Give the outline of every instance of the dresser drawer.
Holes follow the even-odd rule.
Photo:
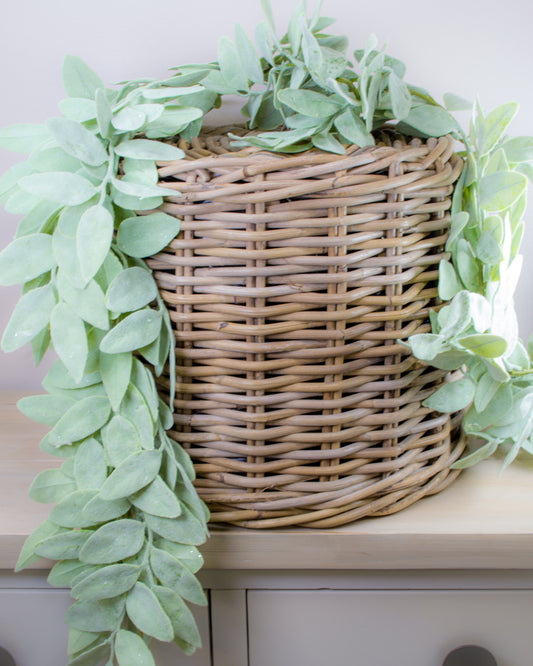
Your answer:
[[[447,591],[427,590],[397,590],[362,591],[344,590],[297,591],[293,590],[252,590],[247,593],[250,666],[293,666],[300,663],[309,666],[345,666],[350,663],[365,666],[442,666],[447,654],[458,646],[472,644],[484,647],[494,655],[498,666],[531,666],[533,650],[533,632],[530,625],[533,612],[533,590],[457,590]]]
[[[67,591],[46,588],[40,589],[16,589],[0,589],[0,647],[4,648],[13,658],[16,666],[64,666],[67,662],[67,647],[68,629],[64,622],[64,614],[73,601]],[[157,666],[210,666],[209,624],[207,608],[193,608],[203,640],[203,648],[188,658],[175,644],[151,643]],[[0,666],[3,666],[2,657],[0,652]]]

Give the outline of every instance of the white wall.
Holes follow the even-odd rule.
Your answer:
[[[27,0],[23,2],[10,2],[4,10],[0,22],[0,126],[18,122],[42,122],[58,114],[57,102],[64,97],[61,82],[61,63],[66,54],[80,55],[107,83],[146,76],[162,77],[169,66],[193,62],[207,62],[215,58],[218,37],[232,34],[234,22],[241,22],[250,32],[262,17],[258,0],[113,0],[93,0],[83,3],[76,0]],[[439,0],[389,0],[358,2],[351,0],[324,0],[323,14],[336,17],[338,22],[332,29],[349,36],[353,48],[362,47],[371,32],[389,44],[388,51],[407,64],[409,81],[430,90],[439,100],[448,90],[471,99],[477,92],[486,110],[504,101],[520,101],[521,111],[513,126],[515,134],[533,134],[533,89],[531,71],[533,63],[533,5],[525,0]],[[10,354],[0,354],[0,388],[38,389],[47,365],[34,369],[29,348]],[[516,299],[522,336],[527,338],[533,329],[533,313],[530,304],[530,285],[533,279],[533,262],[527,259],[533,252],[533,207],[523,249],[526,260]],[[4,329],[19,294],[18,288],[1,288],[0,293],[0,330]],[[0,210],[0,247],[4,247],[13,237],[17,219]],[[279,27],[284,29],[297,0],[272,0]],[[23,157],[0,150],[0,173]]]

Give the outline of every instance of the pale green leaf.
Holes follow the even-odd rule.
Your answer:
[[[98,494],[90,500],[82,509],[82,515],[83,517],[96,523],[110,521],[120,517],[130,510],[131,506],[130,502],[126,499],[122,499],[110,501],[102,499]]]
[[[507,341],[500,336],[489,334],[474,334],[459,338],[458,341],[462,346],[480,356],[488,358],[495,358],[503,355],[507,348]]]
[[[184,152],[175,146],[163,142],[144,139],[133,139],[124,141],[115,146],[114,150],[116,154],[122,157],[139,159],[144,160],[169,161],[177,160],[181,159],[185,156]]]
[[[48,519],[47,519],[37,527],[25,540],[19,555],[15,568],[15,572],[19,572],[41,558],[35,552],[35,548],[42,542],[50,537],[66,531],[64,529],[54,524]]]
[[[456,121],[450,113],[441,107],[427,104],[412,107],[408,115],[403,121],[407,125],[428,136],[442,136],[457,130],[458,126]]]
[[[122,463],[131,455],[140,451],[141,445],[138,432],[132,423],[118,413],[111,419],[109,423],[103,430],[103,440],[107,456],[114,467],[118,467]]]
[[[30,194],[42,199],[50,200],[63,205],[70,206],[76,206],[85,202],[92,198],[96,192],[95,187],[85,178],[75,173],[65,172],[47,172],[32,174],[21,178],[19,182],[21,188]]]
[[[42,557],[56,560],[73,559],[77,558],[81,547],[84,545],[92,533],[90,530],[71,530],[48,537],[35,546],[35,553]]]
[[[413,355],[422,360],[427,361],[431,361],[436,355],[445,351],[448,349],[447,342],[444,338],[439,335],[433,334],[417,334],[409,337],[407,342],[411,348]]]
[[[49,426],[54,426],[57,422],[75,402],[72,398],[65,396],[60,396],[45,394],[41,395],[28,396],[20,399],[17,403],[17,407],[24,415],[33,420]]]
[[[106,524],[94,531],[79,552],[79,560],[91,564],[111,564],[127,558],[137,554],[144,544],[145,536],[144,524],[138,520],[128,519],[121,519]]]
[[[100,490],[100,496],[104,499],[111,500],[124,498],[134,494],[149,484],[155,478],[159,471],[161,463],[161,451],[152,450],[150,451],[141,451],[134,453],[125,459],[110,475]]]
[[[29,162],[34,170],[41,172],[58,171],[64,172],[68,171],[73,172],[78,171],[82,166],[79,160],[66,153],[63,149],[57,146],[43,148],[34,152],[30,155]]]
[[[483,445],[470,454],[462,458],[451,465],[451,469],[465,469],[491,456],[496,450],[499,444],[498,440],[492,440]]]
[[[135,266],[124,270],[116,276],[110,285],[106,293],[106,304],[109,310],[118,313],[132,312],[141,309],[156,299],[158,291],[157,286],[151,274],[147,269]]]
[[[52,248],[52,238],[49,234],[35,233],[18,238],[8,245],[0,254],[0,285],[6,286],[26,282],[50,270],[56,264]]]
[[[336,128],[339,132],[348,142],[361,147],[374,144],[374,140],[371,134],[367,132],[366,127],[359,115],[350,109],[347,109],[336,117],[334,123]]]
[[[105,298],[102,290],[95,280],[90,280],[84,288],[78,288],[74,286],[71,281],[62,269],[57,272],[56,285],[61,297],[74,313],[86,322],[99,329],[104,330],[109,330],[109,314],[105,304]]]
[[[465,378],[452,382],[445,383],[436,391],[422,403],[424,406],[437,411],[447,413],[458,411],[468,406],[474,398],[475,390],[475,383],[469,378]]]
[[[134,312],[123,319],[110,330],[103,339],[100,345],[100,350],[105,353],[114,354],[133,351],[141,348],[151,343],[159,334],[161,328],[162,318],[161,313],[146,307],[145,309]]]
[[[193,647],[201,647],[201,638],[194,618],[190,610],[177,592],[169,588],[162,586],[154,586],[154,591],[163,608],[171,621],[176,639],[180,639]]]
[[[127,592],[134,586],[142,569],[138,566],[127,564],[112,564],[99,568],[94,572],[83,578],[72,588],[72,595],[75,599],[96,601],[97,600],[112,598]]]
[[[304,115],[315,118],[327,118],[336,113],[341,109],[341,105],[338,101],[323,94],[310,90],[302,89],[298,90],[284,89],[278,93],[279,100],[284,104],[295,111]]]
[[[14,124],[0,129],[0,147],[16,152],[29,153],[44,143],[50,136],[48,131],[45,126],[34,124]]]
[[[89,396],[78,401],[66,412],[49,433],[48,438],[51,445],[56,446],[63,444],[67,444],[87,438],[104,426],[108,419],[110,412],[110,405],[107,398],[99,396]]]
[[[59,109],[64,117],[69,119],[78,123],[84,123],[96,119],[96,106],[94,101],[86,98],[76,97],[62,99],[58,104]]]
[[[146,115],[140,108],[125,107],[112,116],[112,124],[115,129],[123,132],[138,131],[146,122]]]
[[[65,90],[69,97],[79,97],[94,100],[96,89],[105,87],[99,76],[80,58],[76,56],[68,55],[64,58],[63,67],[63,83]]]
[[[459,280],[452,264],[446,260],[441,260],[439,263],[439,271],[438,292],[439,298],[446,301],[451,299],[463,288]]]
[[[481,178],[480,183],[480,204],[487,210],[493,212],[497,212],[505,209],[509,207],[522,195],[526,188],[527,184],[527,178],[522,174],[511,171],[497,172]]]
[[[182,509],[179,501],[175,495],[160,477],[156,477],[148,486],[131,497],[131,501],[133,505],[145,512],[157,516],[168,518],[177,518],[181,513]]]
[[[60,501],[65,497],[76,490],[76,486],[72,478],[66,476],[61,469],[48,469],[39,473],[32,483],[29,490],[29,494],[32,499],[39,502],[48,503],[55,503]]]
[[[93,570],[93,566],[82,563],[76,559],[71,560],[63,560],[55,564],[52,568],[48,576],[47,581],[52,585],[60,587],[71,587],[74,580],[79,576]]]
[[[169,619],[155,595],[149,587],[142,583],[138,582],[128,594],[126,598],[126,610],[129,618],[137,628],[143,633],[162,641],[171,641],[174,636],[172,625]]]
[[[113,234],[114,226],[113,216],[103,205],[95,205],[83,212],[78,225],[76,235],[76,245],[81,274],[85,281],[89,281],[99,270],[109,251]]]
[[[115,643],[115,655],[118,662],[119,666],[156,666],[152,654],[143,639],[137,634],[121,628],[116,634]]]
[[[191,545],[199,545],[205,542],[207,535],[203,524],[193,514],[187,507],[183,507],[182,513],[179,517],[172,519],[153,516],[149,514],[145,514],[145,519],[148,527],[158,534],[166,539],[179,543]]]
[[[180,133],[184,129],[191,123],[203,117],[203,111],[199,108],[173,105],[166,107],[162,114],[155,120],[149,123],[145,131],[146,137],[150,139],[155,138],[170,137]]]
[[[392,109],[395,119],[402,120],[408,116],[411,108],[411,95],[405,82],[393,71],[390,71],[388,79],[389,93],[390,93],[392,104]]]
[[[500,263],[503,258],[503,253],[499,243],[488,230],[483,230],[475,246],[475,252],[478,258],[485,264],[489,266],[494,266]]]
[[[325,131],[322,131],[310,137],[313,145],[320,150],[337,154],[344,154],[345,150],[344,146],[331,134]]]
[[[105,461],[103,447],[95,438],[89,438],[82,442],[77,451],[74,461],[74,475],[78,489],[83,490],[100,489],[107,477],[107,465]]]
[[[194,573],[201,569],[204,563],[204,559],[199,550],[194,546],[179,544],[160,538],[155,541],[155,546],[167,552],[173,557],[185,565],[188,569]]]
[[[459,96],[452,93],[445,93],[443,96],[444,103],[448,111],[472,111],[473,103]]]
[[[78,601],[69,608],[66,614],[65,620],[68,626],[76,628],[82,631],[93,632],[113,631],[117,629],[122,617],[124,609],[124,601],[122,597],[117,597],[109,600],[91,601]]]
[[[117,236],[117,245],[126,253],[131,256],[141,258],[155,254],[165,248],[178,233],[180,229],[180,220],[164,213],[154,213],[150,215],[131,217],[124,220],[120,225]]]
[[[228,84],[234,91],[248,91],[248,77],[236,47],[226,36],[219,39],[217,52],[218,58],[218,63],[223,77]]]
[[[167,196],[174,196],[180,194],[174,190],[162,186],[150,185],[143,185],[139,183],[129,181],[124,177],[120,179],[114,178],[112,181],[113,188],[118,192],[125,195],[141,198],[145,198]]]
[[[97,490],[77,490],[62,499],[51,511],[50,517],[53,522],[63,527],[70,528],[82,528],[91,527],[96,523],[92,520],[89,520],[83,513],[83,509],[88,502],[97,494]]]
[[[153,547],[150,551],[150,566],[162,585],[174,590],[183,598],[188,601],[200,605],[206,605],[207,601],[201,585],[194,574],[168,553],[162,550]]]
[[[105,146],[102,141],[84,126],[78,122],[65,118],[56,118],[48,120],[47,125],[51,133],[61,148],[68,154],[91,166],[99,166],[107,162],[108,156]]]
[[[518,111],[518,105],[515,101],[500,105],[485,116],[478,129],[479,136],[477,140],[479,145],[479,154],[484,155],[490,152],[501,138],[505,130]]]
[[[480,413],[484,411],[494,396],[501,385],[501,383],[494,380],[488,372],[485,372],[478,381],[475,394],[474,403],[475,410]]]
[[[503,149],[507,158],[510,163],[515,163],[528,162],[533,160],[533,136],[519,136],[508,139],[503,145]]]
[[[82,319],[77,315],[64,303],[58,303],[51,312],[50,321],[50,328],[52,341],[55,351],[76,382],[82,379],[88,356],[88,346],[86,330]]]
[[[241,64],[242,68],[248,79],[254,83],[263,83],[264,79],[262,68],[254,46],[243,27],[239,24],[235,25],[235,42],[236,48]]]
[[[14,351],[29,342],[47,326],[56,303],[56,299],[52,284],[32,290],[22,296],[18,302],[3,334],[1,345],[3,352],[9,352]]]
[[[111,121],[112,119],[112,108],[104,89],[100,88],[95,91],[95,99],[96,115],[99,133],[102,137],[107,138],[112,135]]]
[[[107,354],[102,352],[100,355],[100,371],[105,389],[112,407],[114,411],[117,411],[124,396],[130,380],[132,363],[132,357],[131,353],[127,352],[115,354]]]
[[[76,240],[77,229],[81,216],[85,210],[89,209],[89,204],[85,204],[81,206],[64,208],[60,215],[59,220],[53,235],[53,247],[54,255],[61,271],[67,276],[73,287],[82,288],[85,286],[86,282],[81,274],[77,253]]]

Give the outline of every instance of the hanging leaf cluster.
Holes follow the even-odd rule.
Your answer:
[[[469,133],[463,132],[451,112],[470,106],[461,99],[448,94],[442,107],[425,91],[404,81],[405,65],[380,49],[374,36],[349,59],[346,38],[324,32],[334,20],[320,16],[320,7],[308,18],[304,3],[297,5],[284,36],[277,38],[271,7],[262,1],[266,19],[256,27],[253,41],[239,24],[233,39],[221,38],[215,63],[174,67],[166,78],[130,81],[110,90],[79,57],[66,57],[62,76],[68,97],[59,104],[60,115],[43,125],[19,124],[0,130],[1,147],[30,154],[28,160],[11,168],[0,180],[0,201],[9,212],[23,216],[14,239],[0,254],[0,285],[22,284],[22,295],[2,336],[2,349],[8,353],[30,343],[37,365],[49,348],[59,357],[42,382],[47,394],[22,399],[18,406],[25,415],[50,427],[40,449],[64,460],[62,466],[39,473],[29,492],[36,501],[55,504],[48,518],[26,541],[17,566],[20,570],[42,556],[57,561],[48,578],[53,585],[69,586],[76,601],[68,612],[70,666],[155,664],[148,645],[151,638],[175,642],[188,654],[201,644],[198,631],[186,602],[204,604],[206,599],[195,574],[203,562],[197,548],[206,540],[208,513],[193,487],[194,470],[186,452],[166,432],[174,424],[170,406],[159,398],[154,380],[167,364],[173,379],[174,349],[170,319],[144,258],[160,251],[180,232],[179,220],[157,210],[171,190],[158,180],[158,164],[184,158],[176,139],[190,140],[199,134],[205,114],[220,105],[225,94],[241,97],[250,135],[235,138],[235,146],[254,146],[271,151],[298,152],[314,148],[343,155],[347,145],[372,146],[376,129],[393,124],[406,135],[428,137],[451,133],[464,144],[465,167],[454,197],[447,258],[439,268],[439,296],[450,302],[431,314],[432,332],[409,338],[408,343],[416,357],[445,370],[463,369],[463,376],[426,399],[427,406],[445,413],[467,408],[464,429],[487,443],[458,466],[464,466],[493,453],[500,445],[508,449],[508,463],[521,448],[533,453],[533,372],[530,349],[519,340],[512,298],[519,272],[527,178],[532,176],[533,137],[508,138],[505,131],[517,108],[507,103],[486,115],[476,102]]]

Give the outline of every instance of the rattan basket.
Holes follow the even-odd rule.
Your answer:
[[[173,437],[187,448],[196,466],[198,491],[212,511],[212,521],[261,528],[297,525],[332,527],[364,517],[392,513],[447,486],[456,475],[448,467],[463,451],[462,439],[450,416],[432,412],[420,404],[445,378],[445,373],[418,362],[398,340],[430,330],[428,312],[439,304],[437,293],[438,263],[444,256],[453,186],[463,167],[452,138],[404,140],[392,131],[383,133],[375,147],[348,149],[344,156],[315,151],[292,155],[273,154],[253,147],[233,152],[225,135],[210,134],[183,145],[188,158],[159,167],[160,180],[181,193],[167,200],[162,209],[182,219],[182,230],[168,248],[148,260],[172,319],[177,345],[177,385]],[[169,378],[163,374],[159,380],[162,393],[168,390]]]

